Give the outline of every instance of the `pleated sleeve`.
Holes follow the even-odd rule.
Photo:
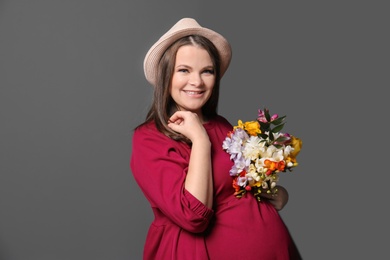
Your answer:
[[[131,153],[130,166],[133,176],[147,199],[150,203],[152,208],[156,209],[171,222],[192,233],[198,233],[202,232],[206,229],[213,214],[213,210],[207,207],[184,188],[184,183],[189,164],[190,154],[190,149],[189,145],[175,141],[167,137],[158,131],[153,124],[147,124],[135,130],[132,139],[132,149]]]

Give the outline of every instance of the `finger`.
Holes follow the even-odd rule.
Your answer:
[[[168,123],[168,127],[177,132],[181,133],[181,129],[182,129],[180,125],[175,123]]]
[[[182,118],[182,116],[181,116],[176,112],[169,118],[169,122],[176,122],[177,120]]]
[[[183,119],[179,118],[175,119],[169,119],[168,122],[169,123],[177,124],[178,125],[182,123],[183,121]]]

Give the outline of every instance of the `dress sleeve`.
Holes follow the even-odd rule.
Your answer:
[[[174,141],[157,131],[153,131],[145,127],[135,130],[132,142],[132,151],[130,165],[134,177],[144,194],[152,206],[157,208],[168,218],[173,222],[182,228],[190,232],[197,233],[202,232],[206,229],[213,214],[213,210],[207,207],[184,188],[184,183],[188,167],[190,152],[189,148],[184,144]]]

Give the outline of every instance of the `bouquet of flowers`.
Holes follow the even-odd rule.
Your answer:
[[[238,125],[234,126],[233,130],[228,133],[223,143],[222,147],[230,156],[234,163],[229,173],[233,178],[234,195],[240,199],[247,191],[251,191],[258,201],[260,201],[260,194],[264,192],[276,194],[277,190],[275,187],[279,179],[279,173],[289,171],[298,165],[296,158],[302,146],[302,140],[287,133],[280,132],[284,126],[286,116],[279,117],[277,114],[270,116],[269,110],[265,108],[263,110],[259,109],[257,120],[244,122],[238,119]]]

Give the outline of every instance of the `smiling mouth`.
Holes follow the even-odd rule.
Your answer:
[[[201,94],[204,92],[202,91],[183,91],[186,93],[190,95],[194,95]]]

